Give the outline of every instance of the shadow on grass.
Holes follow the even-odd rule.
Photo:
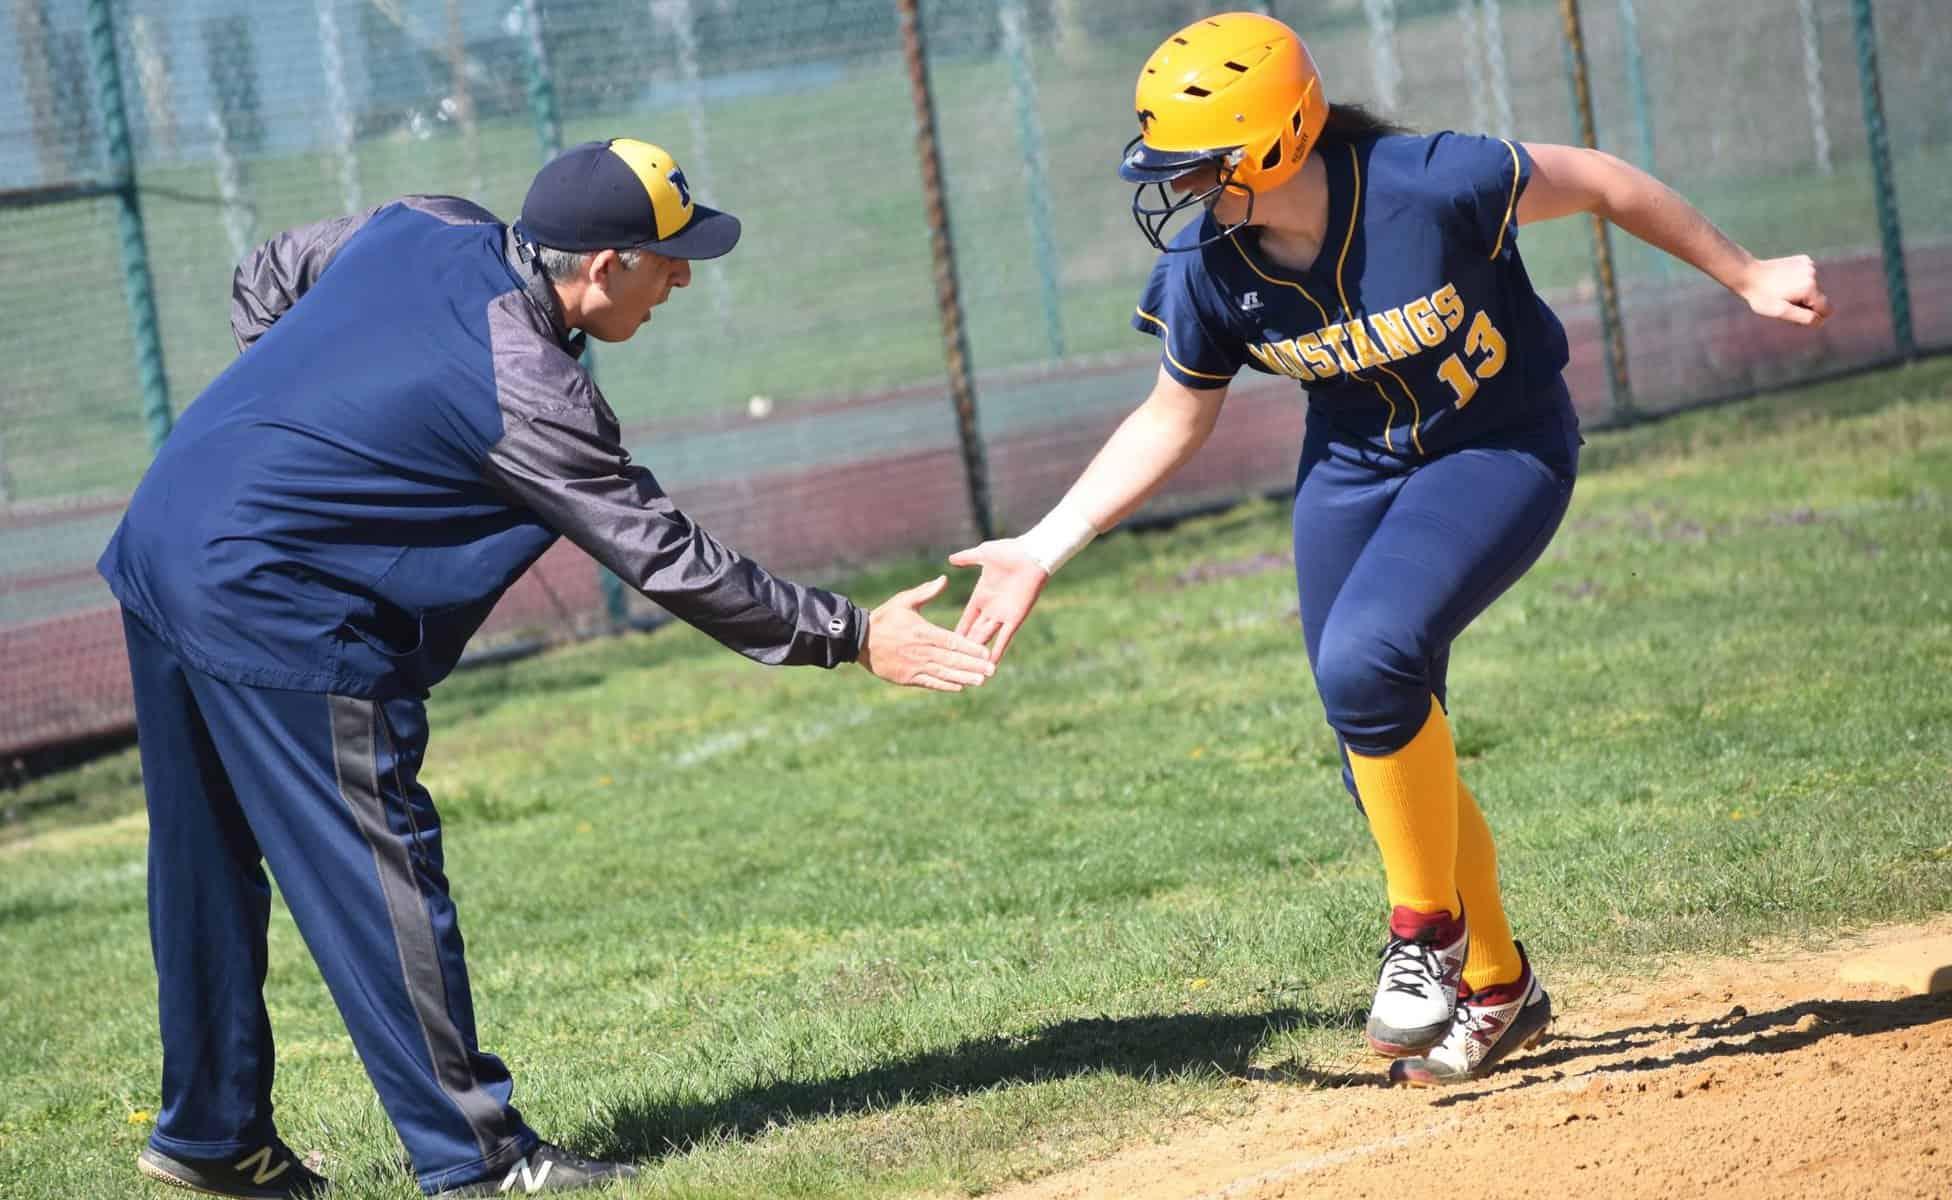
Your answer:
[[[1745,1056],[1788,1053],[1832,1037],[1859,1037],[1952,1020],[1952,993],[1889,1000],[1807,1001],[1754,1015],[1739,1006],[1719,1020],[1631,1026],[1594,1035],[1550,1037],[1543,1050],[1514,1059],[1508,1072],[1489,1078],[1484,1089],[1450,1092],[1434,1103],[1439,1106],[1456,1105],[1493,1094],[1553,1082],[1571,1069],[1579,1072],[1584,1061],[1628,1054],[1669,1039],[1686,1038],[1688,1045],[1619,1061],[1590,1063],[1591,1071],[1624,1072],[1654,1071]]]
[[[1363,1010],[1327,1011],[1283,1007],[1257,1013],[1084,1018],[1062,1021],[1025,1036],[974,1039],[944,1051],[923,1054],[851,1075],[812,1081],[783,1081],[750,1089],[712,1103],[662,1103],[652,1097],[623,1104],[611,1113],[608,1126],[587,1126],[571,1143],[608,1157],[647,1158],[685,1150],[712,1137],[749,1137],[791,1119],[870,1112],[913,1099],[932,1100],[981,1092],[999,1086],[1031,1084],[1104,1071],[1150,1080],[1190,1072],[1215,1072],[1228,1077],[1338,1087],[1363,1080],[1317,1072],[1292,1062],[1268,1069],[1251,1066],[1251,1059],[1270,1037],[1300,1027],[1359,1028]]]
[[[0,929],[61,917],[77,906],[73,900],[63,900],[29,894],[0,902]]]

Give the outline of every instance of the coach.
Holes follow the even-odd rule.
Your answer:
[[[915,610],[942,589],[941,579],[898,595],[869,615],[842,596],[775,577],[692,523],[623,448],[617,419],[579,360],[585,336],[624,342],[690,277],[690,261],[727,254],[740,237],[738,219],[693,202],[682,172],[665,150],[622,138],[576,146],[541,168],[513,228],[467,200],[420,195],[282,234],[252,254],[235,273],[232,324],[242,354],[186,411],[139,486],[99,566],[123,609],[150,822],[149,909],[163,1044],[162,1108],[138,1170],[160,1181],[229,1197],[306,1197],[326,1186],[278,1140],[272,1118],[273,1043],[263,999],[271,869],[427,1194],[551,1193],[630,1174],[628,1165],[587,1161],[538,1139],[511,1105],[512,1079],[501,1061],[479,1050],[461,937],[444,874],[440,820],[418,777],[427,740],[424,701],[505,590],[561,535],[672,613],[762,664],[859,664],[891,683],[953,691],[991,673],[983,649],[929,623]]]

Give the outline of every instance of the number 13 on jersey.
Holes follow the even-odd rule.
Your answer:
[[[1505,339],[1483,311],[1478,311],[1466,335],[1464,352],[1475,357],[1475,364],[1470,368],[1453,352],[1437,368],[1437,375],[1452,388],[1456,396],[1455,407],[1461,409],[1469,403],[1479,388],[1479,380],[1494,377],[1505,364],[1507,356]]]

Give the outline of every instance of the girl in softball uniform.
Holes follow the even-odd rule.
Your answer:
[[[1295,378],[1310,397],[1294,502],[1294,547],[1304,640],[1319,694],[1343,750],[1346,783],[1366,815],[1383,860],[1391,916],[1366,1036],[1400,1082],[1426,1084],[1467,1080],[1544,1035],[1551,1002],[1506,922],[1490,829],[1459,773],[1445,706],[1449,646],[1460,632],[1539,558],[1571,500],[1581,437],[1562,373],[1568,354],[1564,329],[1531,285],[1517,245],[1523,224],[1593,212],[1722,282],[1761,315],[1814,327],[1829,314],[1809,257],[1756,260],[1673,191],[1629,164],[1595,150],[1461,134],[1409,135],[1352,107],[1329,107],[1311,56],[1291,28],[1262,14],[1228,13],[1195,23],[1168,38],[1142,67],[1135,98],[1139,128],[1120,165],[1141,231],[1161,251],[1132,321],[1164,346],[1156,383],[1057,506],[1029,532],[951,556],[984,569],[958,629],[1002,654],[1054,571],[1089,540],[1136,510],[1206,439],[1241,368]],[[1164,227],[1183,210],[1195,217],[1169,238]]]

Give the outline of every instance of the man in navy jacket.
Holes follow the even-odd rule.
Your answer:
[[[627,1164],[591,1162],[540,1140],[512,1106],[509,1071],[478,1047],[461,937],[443,871],[439,816],[417,777],[426,743],[425,693],[447,673],[502,593],[561,535],[678,617],[762,664],[860,664],[888,682],[950,691],[980,684],[992,669],[982,648],[928,622],[916,610],[943,588],[941,579],[897,595],[870,615],[843,596],[777,578],[691,522],[622,447],[617,419],[579,360],[585,335],[623,342],[690,276],[690,261],[731,251],[741,231],[737,218],[693,202],[681,169],[659,146],[620,138],[571,148],[539,171],[513,228],[465,200],[421,195],[279,235],[236,271],[232,324],[242,354],[186,411],[137,489],[99,567],[123,607],[150,820],[149,903],[163,1042],[163,1105],[138,1169],[164,1182],[240,1198],[309,1196],[326,1186],[278,1140],[270,1113],[274,1050],[263,1000],[270,866],[427,1194],[550,1193],[630,1174]]]

